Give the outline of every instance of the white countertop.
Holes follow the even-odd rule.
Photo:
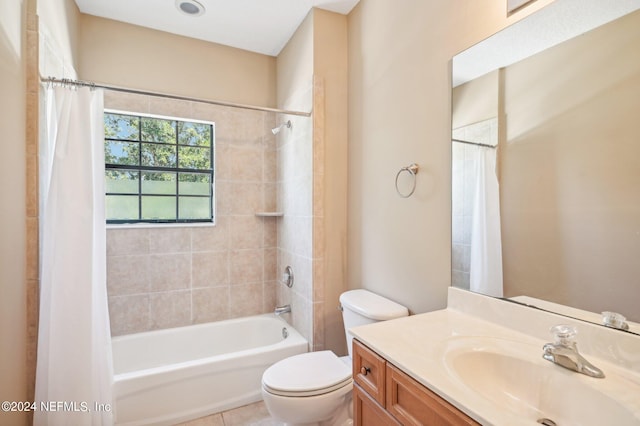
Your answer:
[[[558,369],[558,373],[566,375],[571,380],[578,380],[616,399],[630,409],[640,425],[640,375],[637,371],[625,370],[608,360],[584,354],[585,358],[604,371],[607,377],[603,379],[596,379],[562,368],[542,358],[542,346],[549,342],[450,308],[443,310],[353,328],[349,331],[359,340],[416,380],[435,392],[480,423],[487,425],[536,425],[535,419],[524,419],[498,407],[495,403],[473,391],[462,382],[446,359],[447,354],[460,349],[461,344],[476,341],[488,342],[506,353],[512,352],[544,368]],[[620,381],[615,377],[625,377],[627,388],[621,388]],[[578,337],[578,350],[581,341]]]

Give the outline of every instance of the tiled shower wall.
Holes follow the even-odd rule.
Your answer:
[[[215,123],[215,183],[216,205],[215,226],[109,228],[107,232],[107,278],[112,335],[117,335],[272,312],[276,304],[277,288],[277,224],[280,219],[255,217],[255,212],[276,210],[277,164],[276,139],[270,130],[277,124],[275,114],[271,113],[105,91],[105,108],[127,111],[211,121]]]
[[[294,272],[294,284],[292,289],[280,284],[277,297],[278,305],[290,304],[293,309],[289,317],[291,324],[310,342],[310,349],[314,348],[313,343],[314,329],[313,300],[314,290],[313,247],[312,243],[314,194],[313,187],[313,119],[306,117],[284,116],[279,120],[292,120],[292,129],[284,129],[277,137],[278,167],[277,179],[278,187],[278,209],[285,214],[278,227],[278,273],[283,273],[286,266],[291,266]],[[310,81],[308,86],[293,95],[285,104],[286,109],[305,111],[311,110],[312,94],[312,86]]]

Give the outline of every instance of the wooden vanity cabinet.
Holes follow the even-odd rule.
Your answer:
[[[458,409],[400,370],[360,342],[354,339],[353,344],[354,410],[354,421],[356,426],[419,425],[437,426],[480,425]]]

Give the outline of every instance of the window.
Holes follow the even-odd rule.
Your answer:
[[[214,124],[194,121],[181,121],[175,119],[105,112],[104,116],[105,136],[105,159],[106,211],[107,223],[164,223],[213,222],[213,168]]]

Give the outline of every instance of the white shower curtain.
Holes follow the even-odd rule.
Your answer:
[[[40,148],[41,242],[41,269],[39,330],[35,398],[37,404],[55,404],[52,411],[37,409],[34,414],[34,425],[113,425],[112,384],[113,373],[106,287],[106,234],[104,200],[103,91],[84,88],[48,87],[46,91],[46,131]]]
[[[496,167],[496,148],[477,147],[477,168],[475,197],[472,216],[470,269],[470,287],[472,291],[496,297],[503,297],[502,255],[500,223],[499,186],[495,171]]]

